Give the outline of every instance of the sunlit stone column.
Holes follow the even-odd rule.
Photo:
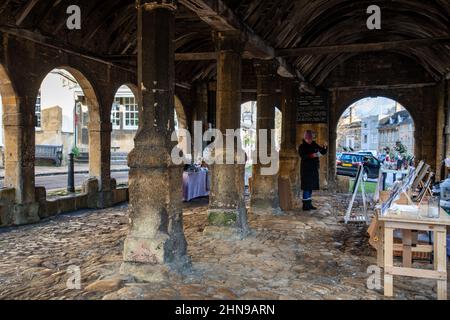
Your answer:
[[[14,188],[15,192],[15,204],[12,208],[8,218],[3,217],[4,223],[17,225],[36,222],[39,221],[38,210],[39,212],[39,205],[36,201],[35,190],[35,174],[34,170],[35,162],[35,122],[34,111],[36,99],[31,93],[30,95],[18,97],[13,95],[7,96],[2,96],[3,100],[3,117],[5,149],[5,173],[4,188]]]
[[[279,175],[280,179],[286,179],[289,184],[289,191],[290,193],[287,198],[291,200],[283,210],[289,210],[293,209],[299,205],[299,199],[301,187],[300,184],[300,161],[296,143],[296,134],[297,128],[296,117],[298,98],[298,82],[293,79],[284,79],[281,83],[282,92],[281,97],[282,123],[282,140],[280,154],[280,168]]]
[[[246,236],[248,232],[246,208],[244,201],[244,176],[245,164],[216,164],[211,167],[211,183],[210,200],[208,214],[208,226],[205,230],[205,234],[228,238],[233,237],[241,238]],[[219,56],[217,63],[217,127],[223,135],[224,147],[227,139],[234,139],[232,135],[226,136],[226,129],[240,129],[241,99],[241,56],[243,44],[239,34],[233,33],[217,33],[217,44]],[[232,152],[231,158],[237,159],[237,148],[233,150],[215,150],[216,159],[221,156],[225,159],[228,152]]]
[[[96,177],[99,183],[99,189],[97,207],[101,208],[105,208],[112,205],[111,176],[111,170],[110,166],[111,158],[111,141],[112,125],[110,120],[107,122],[92,122],[88,124],[89,134],[89,171],[90,177]]]
[[[125,241],[123,273],[130,274],[139,279],[149,281],[160,281],[165,279],[169,271],[182,271],[190,265],[187,255],[187,244],[183,232],[182,209],[182,167],[173,165],[170,157],[172,147],[176,144],[169,141],[174,128],[174,32],[176,1],[147,1],[140,4],[138,11],[138,71],[140,111],[140,119],[139,128],[135,138],[135,147],[129,156],[130,175],[129,180],[131,229]]]
[[[265,61],[259,60],[254,63],[257,80],[257,156],[253,161],[252,187],[251,194],[251,209],[253,213],[259,213],[280,214],[278,188],[278,164],[271,163],[267,164],[263,163],[260,153],[261,147],[264,152],[263,144],[265,146],[267,157],[272,159],[272,146],[273,147],[272,135],[275,129],[275,107],[279,105],[277,99],[277,64],[274,60]],[[267,130],[266,138],[262,140],[260,134],[260,130]],[[275,165],[276,169],[269,173],[261,171]]]

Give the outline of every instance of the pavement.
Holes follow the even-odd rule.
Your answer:
[[[44,186],[49,191],[63,189],[67,187],[68,175],[67,176],[68,168],[65,166],[59,167],[39,166],[35,168],[36,186]],[[111,177],[116,179],[117,184],[123,184],[128,182],[128,174],[129,170],[128,166],[122,165],[111,165]],[[89,168],[88,164],[75,164],[75,187],[80,187],[89,177]],[[0,169],[0,188],[3,187],[4,173],[4,169]]]
[[[191,269],[184,274],[169,274],[169,279],[161,283],[142,283],[120,274],[120,269],[123,259],[123,242],[129,230],[129,208],[125,205],[104,210],[88,210],[58,216],[34,225],[11,228],[0,230],[0,299],[65,300],[125,299],[138,300],[147,299],[178,300],[201,299],[283,300],[287,299],[326,300],[372,300],[385,299],[381,285],[373,290],[367,287],[368,282],[375,273],[368,273],[368,267],[376,265],[376,252],[368,245],[367,225],[341,223],[348,204],[349,194],[317,193],[314,201],[319,210],[313,212],[293,211],[277,217],[270,213],[259,215],[249,213],[248,217],[251,234],[243,240],[219,239],[205,235],[203,231],[207,223],[208,200],[202,199],[183,204],[184,230],[192,263]],[[405,300],[436,299],[436,280],[394,277],[394,299]],[[74,270],[79,270],[81,281],[79,291],[67,286],[68,280],[73,279]],[[428,267],[429,261],[415,260],[413,267]]]
[[[42,176],[65,175],[67,175],[68,171],[68,167],[66,166],[57,167],[53,166],[35,166],[35,177]],[[75,174],[82,174],[89,173],[89,164],[75,164]],[[130,168],[126,165],[111,165],[111,172],[128,172]],[[4,168],[0,168],[0,180],[4,178]]]

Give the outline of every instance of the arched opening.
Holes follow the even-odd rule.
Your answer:
[[[187,118],[183,105],[180,99],[176,95],[174,98],[175,107],[174,110],[174,128],[177,134],[178,139],[178,143],[181,149],[186,156],[192,158],[193,155],[188,152],[190,148],[188,139],[185,135],[179,134],[180,129],[188,129]],[[193,159],[194,161],[198,161],[198,159]]]
[[[127,161],[128,155],[134,147],[134,138],[137,132],[139,125],[139,106],[137,96],[137,88],[132,85],[128,84],[120,86],[115,94],[114,101],[111,111],[111,121],[112,125],[111,142],[111,177],[117,180],[116,181],[117,185],[127,184],[128,180],[128,165]]]
[[[35,109],[35,141],[36,145],[35,158],[35,165],[36,185],[45,187],[49,196],[64,194],[63,190],[67,189],[67,165],[70,153],[74,153],[75,165],[75,187],[78,192],[83,184],[90,176],[96,176],[93,164],[96,160],[89,157],[92,153],[90,149],[90,128],[100,123],[99,105],[92,85],[82,73],[70,67],[60,67],[49,72],[42,81],[36,100]],[[96,146],[96,153],[100,151],[100,146]]]
[[[358,164],[365,163],[364,177],[369,181],[368,193],[372,190],[379,173],[381,169],[385,169],[402,172],[414,163],[416,150],[414,133],[415,129],[413,118],[406,108],[397,101],[384,97],[371,97],[358,100],[349,106],[342,114],[337,124],[336,155],[336,175],[355,177]],[[387,182],[388,186],[396,179],[401,178],[402,174],[388,174]]]
[[[248,101],[241,105],[241,142],[244,150],[248,157],[247,158],[245,169],[245,185],[249,186],[249,180],[252,176],[253,163],[255,162],[254,155],[257,148],[257,141],[258,137],[257,128],[257,101]],[[281,149],[282,129],[282,113],[278,107],[274,105],[275,113],[274,111],[275,116],[274,120],[275,124],[275,130],[273,139],[275,143],[275,149],[278,153]],[[269,136],[272,132],[268,132]]]
[[[282,111],[277,107],[275,107],[275,150],[278,152],[280,152],[281,147],[282,135]]]
[[[250,101],[241,105],[241,140],[242,146],[244,150],[247,155],[253,155],[257,147],[257,101]],[[249,182],[252,175],[253,162],[255,161],[252,156],[248,156],[246,160],[245,169],[245,183],[246,189],[249,185]]]

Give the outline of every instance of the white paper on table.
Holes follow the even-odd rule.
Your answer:
[[[389,209],[392,211],[399,211],[403,213],[419,214],[419,210],[418,206],[414,205],[407,205],[393,204],[391,208]]]

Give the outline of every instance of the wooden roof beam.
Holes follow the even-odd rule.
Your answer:
[[[180,3],[197,14],[199,18],[211,26],[214,30],[223,32],[228,31],[237,31],[241,32],[246,42],[244,50],[244,58],[253,58],[267,60],[276,58],[275,51],[273,47],[266,43],[266,41],[256,34],[250,27],[240,20],[238,16],[221,0],[179,0]],[[279,71],[279,75],[285,77],[299,78],[304,81],[304,78],[297,69],[292,66],[282,58],[277,58],[280,65]]]
[[[197,14],[199,18],[205,22],[215,30],[224,32],[229,31],[240,31],[246,41],[246,46],[245,48],[246,54],[259,59],[273,59],[275,56],[275,51],[272,47],[268,45],[236,16],[232,10],[228,8],[222,0],[179,0],[180,3]]]
[[[40,0],[30,0],[32,1],[28,1],[24,8],[23,8],[17,16],[16,19],[16,25],[19,26],[20,26],[30,13],[35,6],[39,1]]]
[[[439,37],[419,39],[404,40],[383,42],[335,45],[311,47],[288,48],[276,50],[276,56],[280,57],[297,56],[310,55],[327,54],[350,53],[356,53],[371,52],[393,50],[403,48],[408,48],[450,43],[450,37]]]

